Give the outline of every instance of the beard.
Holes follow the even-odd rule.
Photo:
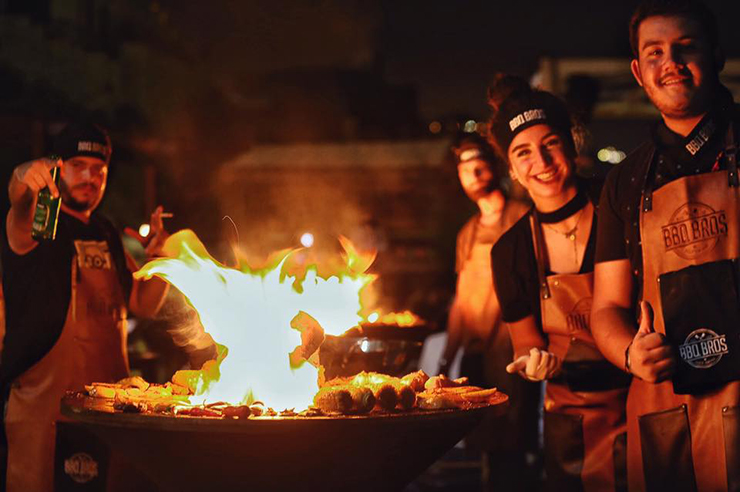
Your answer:
[[[681,97],[673,95],[669,92],[654,85],[644,85],[645,92],[649,99],[660,113],[670,118],[678,119],[695,117],[704,114],[709,109],[720,81],[705,80],[703,84],[699,87],[695,86],[693,90],[686,93]]]
[[[495,180],[491,180],[488,184],[477,189],[476,190],[464,189],[465,193],[471,201],[476,202],[481,199],[487,196],[491,193],[497,188]]]
[[[59,187],[60,193],[62,197],[62,202],[71,209],[78,212],[86,212],[95,208],[97,204],[97,199],[93,198],[84,201],[74,198],[72,192],[76,187],[69,188],[64,180],[60,180]],[[78,187],[83,187],[88,185],[78,185]]]
[[[673,119],[689,118],[703,114],[698,108],[704,108],[703,101],[697,101],[698,97],[687,98],[681,102],[667,97],[656,90],[651,91],[646,91],[647,96],[656,108],[661,114]]]

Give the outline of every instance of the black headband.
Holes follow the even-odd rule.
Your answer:
[[[506,157],[509,146],[517,134],[533,126],[540,124],[549,125],[574,147],[571,132],[572,123],[566,105],[553,95],[543,91],[535,90],[526,94],[515,95],[504,101],[492,121],[491,130],[501,154]]]

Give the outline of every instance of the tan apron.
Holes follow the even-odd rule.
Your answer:
[[[672,381],[653,384],[634,378],[628,398],[628,463],[630,490],[696,490],[701,491],[740,490],[740,432],[738,428],[738,406],[740,402],[738,321],[737,296],[737,261],[740,252],[738,228],[740,197],[736,182],[736,164],[728,157],[728,171],[717,171],[678,179],[652,192],[649,184],[653,158],[647,172],[640,213],[640,229],[644,269],[643,296],[653,307],[655,332],[663,333],[674,348],[678,359],[678,369]],[[728,143],[734,140],[730,129]]]
[[[495,456],[515,451],[520,453],[536,450],[538,446],[538,427],[541,385],[525,381],[517,375],[507,374],[506,367],[512,358],[513,348],[509,334],[501,320],[501,310],[495,291],[491,263],[491,249],[496,240],[526,211],[526,206],[513,202],[507,202],[498,225],[485,231],[477,222],[472,224],[473,229],[465,248],[459,247],[462,258],[460,262],[456,295],[464,336],[463,346],[466,354],[465,361],[471,358],[483,381],[474,381],[475,384],[496,387],[510,397],[510,407],[506,415],[487,418],[479,428],[469,434],[466,439],[466,447],[483,450]],[[464,372],[461,376],[472,376]]]
[[[539,222],[534,212],[530,217],[534,237],[540,282],[542,327],[548,338],[548,349],[563,360],[562,374],[547,381],[545,396],[545,468],[547,473],[549,490],[590,491],[624,490],[626,486],[625,453],[625,406],[629,377],[605,360],[597,348],[590,329],[590,314],[593,292],[593,273],[546,275],[546,250]]]
[[[480,226],[476,224],[471,247],[459,273],[457,285],[456,300],[459,306],[461,322],[464,327],[464,337],[463,346],[467,347],[470,342],[477,341],[479,350],[484,350],[495,336],[495,331],[499,329],[500,308],[493,286],[491,263],[491,252],[492,244],[476,242],[475,237]],[[506,357],[510,358],[511,352]]]
[[[49,352],[37,363],[16,379],[11,388],[7,406],[5,422],[8,445],[7,492],[47,492],[52,490],[55,443],[55,421],[60,419],[60,401],[66,390],[78,390],[93,381],[110,382],[128,376],[128,364],[126,349],[126,304],[107,243],[103,241],[75,241],[77,252],[72,261],[72,286],[70,304],[65,323],[59,339]]]

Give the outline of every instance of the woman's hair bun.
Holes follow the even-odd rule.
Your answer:
[[[502,73],[497,73],[494,77],[488,89],[488,105],[494,113],[498,112],[503,102],[510,98],[515,98],[532,93],[532,89],[527,81],[523,78],[519,76]]]

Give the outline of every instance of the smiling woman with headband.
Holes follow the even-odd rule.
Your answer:
[[[489,103],[493,111],[489,126],[492,144],[507,163],[511,177],[529,193],[534,205],[492,248],[492,261],[496,290],[514,347],[514,360],[506,369],[530,380],[546,380],[544,429],[545,439],[545,462],[548,490],[614,490],[625,480],[623,463],[614,462],[616,457],[624,456],[624,408],[629,377],[606,361],[596,347],[589,326],[593,281],[596,215],[599,187],[576,176],[575,152],[570,115],[564,103],[550,93],[533,89],[521,78],[498,74],[489,91]]]

